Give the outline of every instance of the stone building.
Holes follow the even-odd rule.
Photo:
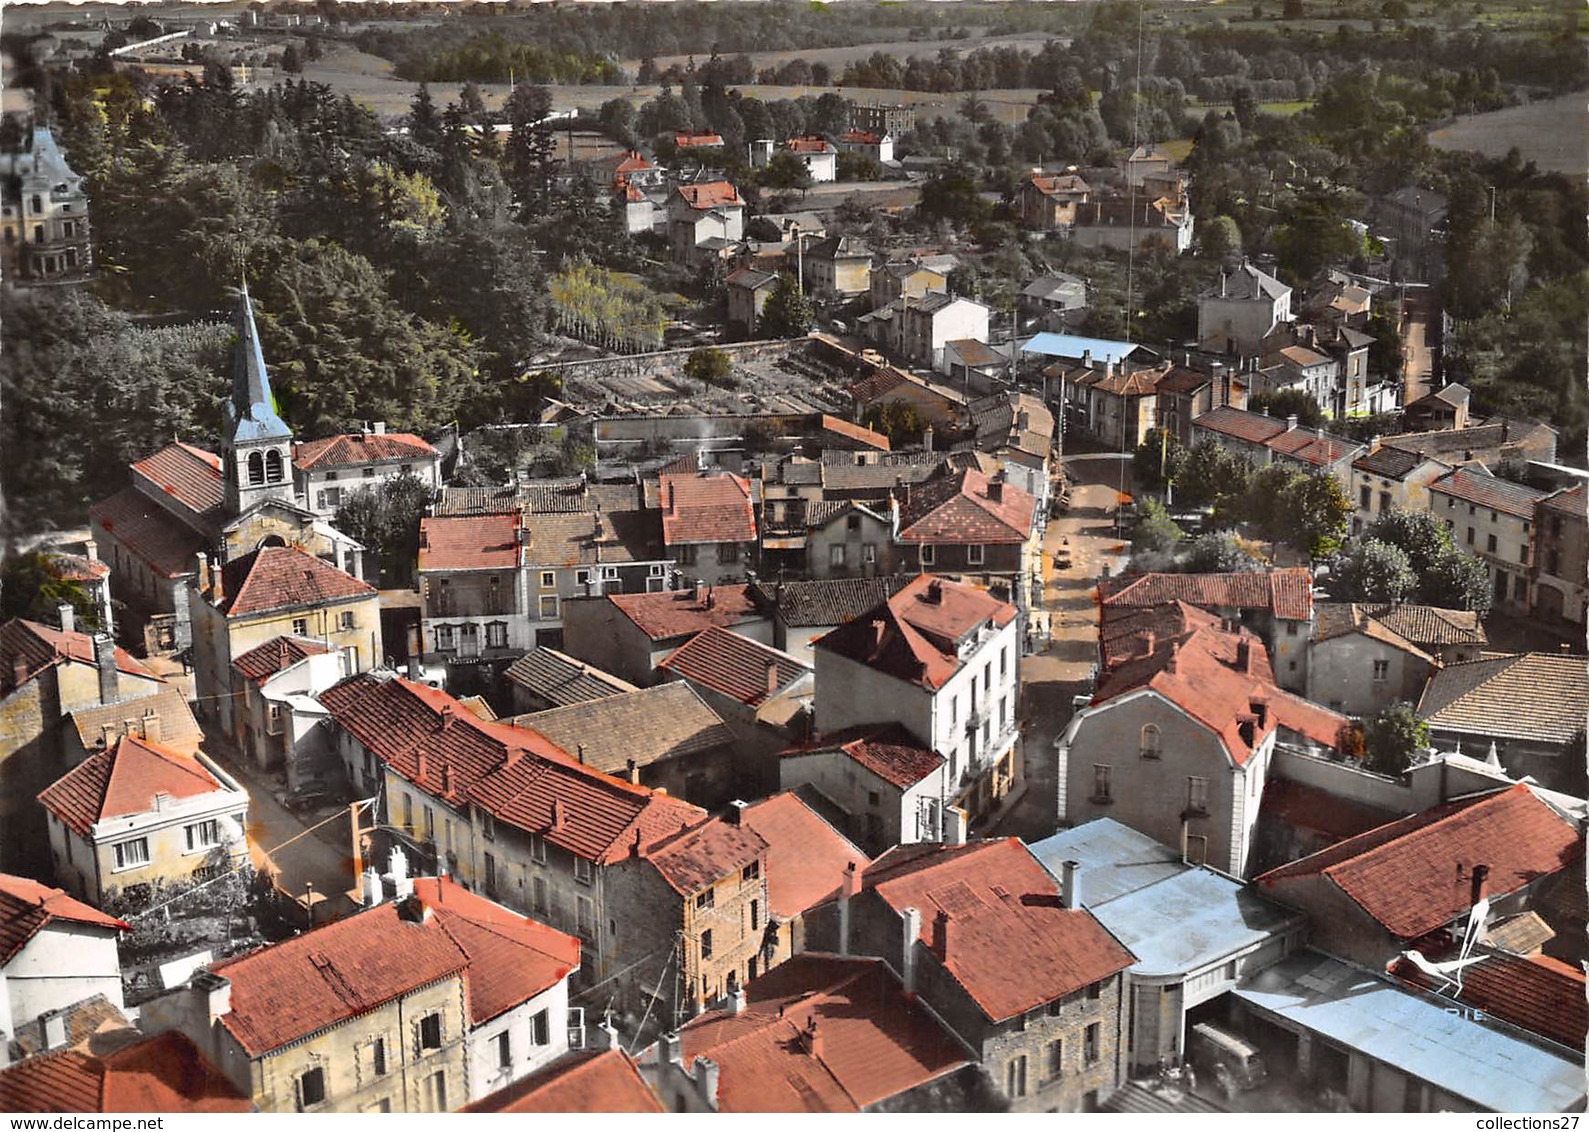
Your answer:
[[[93,264],[88,201],[81,176],[71,169],[49,126],[38,125],[32,128],[27,149],[0,154],[0,270],[8,280],[24,283],[64,283],[84,281],[92,274]]]

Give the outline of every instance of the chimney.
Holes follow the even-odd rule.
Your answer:
[[[924,600],[930,604],[941,604],[943,595],[942,582],[934,577],[928,584],[924,592]],[[874,624],[881,624],[881,621]]]
[[[628,781],[632,784],[639,784],[640,779],[638,761],[632,757],[627,759],[626,766]]]
[[[398,914],[400,919],[412,923],[423,924],[429,921],[433,911],[426,902],[410,891],[406,898],[402,899],[398,906]]]
[[[933,921],[932,942],[932,948],[941,961],[947,962],[950,944],[951,928],[951,916],[945,911],[940,910]]]
[[[386,422],[382,421],[374,421],[372,429],[374,435],[384,435],[386,432]]]
[[[1156,634],[1150,630],[1143,634],[1143,638],[1145,649],[1145,655],[1151,657],[1156,647]]]
[[[19,657],[13,661],[12,670],[12,684],[13,688],[21,686],[27,680],[29,671],[26,659]]]
[[[444,763],[442,768],[443,780],[443,796],[450,796],[454,794],[454,774],[453,769],[450,763]]]
[[[987,496],[989,500],[995,503],[1002,503],[1002,495],[1004,484],[1000,478],[994,477],[989,480],[987,486]]]
[[[447,730],[453,725],[455,713],[453,705],[449,703],[442,705],[440,712],[440,728],[443,732]]]
[[[1180,645],[1180,641],[1173,641],[1171,645],[1170,653],[1167,661],[1165,665],[1164,671],[1170,674],[1175,674],[1178,669],[1178,656]]]
[[[924,428],[922,436],[922,441],[924,449],[929,454],[934,451],[934,431],[933,426],[929,424]]]
[[[193,976],[190,984],[204,1006],[208,1020],[212,1022],[232,1012],[230,980],[206,970],[201,970]]]
[[[408,872],[407,856],[401,848],[394,846],[389,857],[389,870],[387,876],[393,883],[394,899],[403,900],[413,894],[413,884]]]
[[[1016,419],[1016,426],[1018,430],[1023,431],[1028,430],[1030,423],[1030,418],[1029,411],[1025,409],[1021,409],[1017,414]]]
[[[669,514],[676,513],[676,494],[675,485],[669,481],[667,494],[666,509]]]
[[[818,1032],[816,1015],[812,1014],[802,1035],[802,1043],[807,1053],[815,1060],[821,1060],[823,1053],[823,1045],[821,1036]]]
[[[384,893],[380,877],[373,864],[361,874],[361,881],[362,905],[367,908],[380,904],[383,898]]]
[[[1298,429],[1298,417],[1296,414],[1292,414],[1287,417],[1286,426],[1288,431],[1292,431]]]
[[[202,551],[197,553],[197,577],[199,590],[201,595],[208,594],[212,583],[210,565],[208,555]]]
[[[415,785],[422,785],[427,777],[428,765],[427,757],[425,751],[419,751],[416,756],[416,764]]]
[[[962,808],[955,806],[944,806],[944,815],[943,844],[951,846],[962,846],[966,844],[968,833],[968,816]]]
[[[62,1048],[68,1044],[68,1029],[66,1007],[44,1013],[40,1019],[43,1030],[45,1051],[49,1051]]]
[[[1487,864],[1475,864],[1471,871],[1471,893],[1470,906],[1476,906],[1487,894],[1487,880],[1490,868]]]
[[[768,696],[774,695],[779,687],[778,668],[774,661],[767,661],[766,690]]]
[[[114,641],[107,633],[96,633],[92,639],[98,676],[100,704],[107,704],[119,703],[119,675],[116,662]]]
[[[698,474],[704,475],[707,473],[709,465],[707,451],[704,447],[696,449],[696,464]]]
[[[1236,669],[1244,673],[1252,673],[1252,660],[1250,643],[1246,639],[1242,639],[1237,642],[1236,657]]]
[[[728,824],[735,826],[743,826],[743,816],[749,804],[739,799],[734,799],[725,814]]]
[[[91,561],[98,561],[97,548],[97,542],[91,537],[84,541],[84,553],[86,558]]]
[[[576,756],[577,760],[580,765],[585,765],[586,761],[585,754],[585,747],[583,743],[578,743],[576,746]]]
[[[564,825],[564,807],[561,798],[554,798],[552,803],[551,824],[551,828],[555,830],[561,830]]]
[[[75,609],[68,603],[60,603],[57,608],[59,623],[62,631],[68,633],[75,633]]]
[[[746,993],[743,983],[735,986],[728,1008],[730,1014],[738,1015],[744,1012],[746,1007]]]
[[[838,953],[842,956],[847,956],[849,952],[851,901],[860,891],[860,873],[858,865],[854,860],[847,864],[840,886],[838,900]]]
[[[916,947],[919,938],[921,925],[921,913],[916,907],[906,907],[901,912],[901,980],[903,989],[907,996],[914,996],[916,991],[916,970],[917,966]]]
[[[697,604],[703,604],[705,595],[705,583],[698,578],[693,581],[693,592],[692,599]]]
[[[1061,865],[1060,902],[1062,908],[1070,910],[1078,910],[1082,907],[1080,899],[1079,874],[1080,864],[1075,860],[1065,860]]]

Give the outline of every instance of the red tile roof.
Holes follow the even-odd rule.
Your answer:
[[[742,704],[753,707],[760,705],[777,692],[795,682],[810,669],[791,656],[717,626],[712,626],[700,632],[657,664],[657,668],[724,695]]]
[[[82,555],[58,552],[52,552],[49,556],[51,568],[58,577],[64,580],[79,582],[89,582],[108,577],[111,571],[109,564],[97,558],[90,559]]]
[[[806,953],[798,955],[746,986],[746,1009],[738,1015],[715,1011],[692,1020],[680,1031],[681,1051],[687,1067],[703,1056],[719,1066],[718,1103],[721,1112],[856,1112],[929,1082],[966,1064],[964,1048],[916,1001],[908,996],[880,961]]]
[[[1320,434],[1315,431],[1298,428],[1285,433],[1270,440],[1266,445],[1271,451],[1291,459],[1317,467],[1327,467],[1337,463],[1363,447],[1350,440]]]
[[[228,562],[222,567],[223,595],[216,607],[227,617],[238,617],[280,610],[306,608],[376,595],[374,588],[301,549],[290,547],[266,547]]]
[[[535,834],[579,856],[605,864],[633,854],[637,838],[645,846],[706,818],[705,812],[679,800],[583,766],[532,729],[482,721],[445,692],[399,678],[361,674],[323,691],[319,699],[337,723],[396,774],[451,806],[472,802],[498,820]]]
[[[178,503],[201,515],[219,511],[225,504],[225,491],[220,456],[184,443],[175,443],[130,466],[135,477],[141,477]]]
[[[1077,175],[1046,175],[1039,173],[1032,173],[1029,180],[1030,185],[1044,195],[1069,194],[1087,194],[1091,187]]]
[[[1076,992],[1128,968],[1135,960],[1087,910],[1061,908],[1055,880],[1017,839],[1008,838],[956,846],[918,846],[893,850],[878,859],[862,878],[866,889],[873,891],[897,914],[909,906],[921,912],[921,940],[988,1018],[998,1022]],[[934,947],[939,913],[947,915],[947,948]]]
[[[1548,497],[1549,493],[1463,467],[1455,469],[1430,482],[1428,490],[1524,519],[1532,519],[1535,505]]]
[[[784,147],[788,152],[799,154],[821,154],[834,152],[832,146],[824,137],[812,135],[791,138],[786,140]]]
[[[864,448],[878,451],[887,452],[891,450],[891,443],[888,437],[872,429],[829,414],[822,414],[820,418],[820,430],[858,442]]]
[[[653,166],[651,162],[634,150],[629,150],[614,167],[614,174],[625,174],[652,170]]]
[[[741,824],[737,812],[727,817],[718,817],[677,834],[647,848],[643,855],[671,887],[682,896],[688,897],[724,879],[733,877],[746,867],[765,858],[769,844],[752,829]]]
[[[902,727],[891,725],[880,729],[868,728],[853,729],[828,737],[823,741],[781,752],[781,757],[792,758],[831,752],[847,757],[885,781],[902,790],[911,787],[938,769],[945,761],[943,757],[922,744]]]
[[[477,516],[445,518],[429,517],[420,519],[420,533],[418,567],[420,571],[451,570],[516,569],[520,563],[519,537],[520,517],[516,514],[490,514]]]
[[[37,796],[40,803],[74,832],[86,836],[94,823],[105,819],[150,813],[154,808],[157,793],[176,799],[191,798],[229,789],[193,757],[130,735],[123,735],[112,747],[94,754],[54,782]]]
[[[840,140],[845,143],[856,144],[877,145],[883,140],[881,136],[871,132],[852,127],[841,136]]]
[[[791,920],[837,893],[850,863],[863,872],[870,862],[867,856],[792,793],[784,792],[747,806],[741,813],[740,822],[767,842],[766,873],[769,913],[780,920]]]
[[[440,455],[435,448],[418,436],[405,433],[345,434],[298,444],[294,449],[293,460],[295,466],[306,471],[392,461],[430,460]]]
[[[663,475],[660,481],[663,539],[666,546],[696,543],[753,542],[756,538],[756,527],[750,483],[745,479],[730,472],[712,475]]]
[[[1313,831],[1335,841],[1358,835],[1394,819],[1395,815],[1341,797],[1328,791],[1308,786],[1285,778],[1272,777],[1264,784],[1260,812],[1265,820],[1275,820],[1294,827]]]
[[[726,182],[709,182],[700,184],[682,185],[677,188],[678,195],[693,209],[705,211],[717,207],[741,207],[743,203],[734,186]]]
[[[728,627],[763,616],[751,597],[749,586],[702,587],[700,599],[692,589],[656,593],[609,595],[607,599],[631,620],[653,641],[663,641],[703,631],[711,626]]]
[[[1264,644],[1248,632],[1226,633],[1213,615],[1181,602],[1150,611],[1130,610],[1127,619],[1130,629],[1122,632],[1108,609],[1101,631],[1103,662],[1093,701],[1096,706],[1141,689],[1151,689],[1218,736],[1234,766],[1243,766],[1276,725],[1333,749],[1346,717],[1277,688]],[[1250,725],[1251,741],[1243,734],[1243,725]]]
[[[12,1112],[185,1113],[248,1113],[254,1108],[182,1033],[169,1031],[100,1056],[74,1047],[25,1059],[0,1072],[0,1110]]]
[[[322,642],[306,638],[281,635],[245,652],[233,660],[233,668],[246,679],[259,683],[310,656],[330,653],[330,647]]]
[[[0,873],[0,966],[10,962],[35,935],[56,920],[116,930],[130,930],[129,925],[69,896],[63,891],[24,877]]]
[[[1502,791],[1447,803],[1354,837],[1312,855],[1258,876],[1253,883],[1283,901],[1291,890],[1288,880],[1321,876],[1336,886],[1392,935],[1413,940],[1446,925],[1470,909],[1473,866],[1488,865],[1487,891],[1497,896],[1514,892],[1537,879],[1563,870],[1583,856],[1583,841],[1574,827],[1533,794],[1527,785],[1519,784]]]
[[[1481,953],[1484,959],[1461,970],[1462,990],[1455,994],[1449,983],[1422,972],[1409,960],[1400,957],[1391,964],[1390,973],[1417,986],[1441,992],[1496,1017],[1583,1053],[1589,1025],[1589,1011],[1584,970],[1545,956],[1519,956],[1496,952]],[[1457,948],[1424,955],[1433,962],[1457,958]]]
[[[1589,497],[1589,489],[1582,483],[1571,488],[1559,491],[1539,501],[1540,507],[1562,512],[1581,521],[1586,517],[1586,497]]]
[[[91,530],[105,532],[135,557],[164,577],[176,578],[195,573],[195,555],[207,546],[205,539],[172,516],[134,487],[129,487],[90,507]]]
[[[1261,445],[1287,431],[1286,423],[1268,416],[1221,405],[1194,419],[1193,426],[1254,444]]]
[[[922,574],[881,605],[816,640],[815,645],[894,677],[932,690],[941,687],[959,670],[958,642],[988,621],[1000,627],[1008,625],[1016,613],[1013,607],[974,587]]]
[[[93,638],[82,632],[68,632],[32,621],[13,619],[0,626],[0,694],[7,694],[21,683],[25,683],[56,663],[70,662],[96,666]],[[118,671],[156,681],[158,677],[118,646],[113,652]],[[21,681],[16,680],[20,663],[24,675]]]
[[[676,148],[707,147],[715,147],[724,145],[722,137],[718,134],[707,131],[700,132],[682,132],[673,134]],[[718,182],[719,185],[727,183]],[[682,186],[686,187],[698,187],[696,186]]]
[[[640,1075],[633,1061],[619,1049],[586,1051],[571,1054],[522,1079],[459,1110],[465,1112],[520,1113],[625,1113],[658,1114],[666,1111]]]
[[[556,986],[580,965],[580,940],[473,893],[444,878],[414,878],[414,894],[430,907],[436,923],[468,955],[468,997],[472,1024],[482,1024]]]
[[[956,471],[946,470],[913,487],[900,505],[898,540],[906,543],[1021,544],[1031,533],[1035,502],[1032,496],[1011,484],[1001,482],[994,488],[994,478],[971,467]],[[996,490],[1000,498],[992,498]]]
[[[1294,567],[1262,572],[1212,574],[1148,574],[1105,580],[1100,587],[1102,605],[1108,606],[1153,606],[1178,601],[1210,610],[1229,608],[1266,610],[1282,620],[1309,620],[1312,612],[1312,577],[1305,568]]]

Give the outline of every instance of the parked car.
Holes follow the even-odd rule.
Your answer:
[[[1193,1026],[1188,1040],[1188,1057],[1193,1064],[1220,1084],[1228,1097],[1239,1091],[1253,1089],[1262,1083],[1267,1075],[1259,1050],[1246,1040],[1208,1023],[1200,1023]]]

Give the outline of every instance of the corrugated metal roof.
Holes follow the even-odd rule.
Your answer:
[[[1232,992],[1241,1001],[1353,1051],[1382,1062],[1487,1110],[1501,1112],[1562,1112],[1580,1109],[1585,1101],[1584,1072],[1579,1064],[1458,1013],[1443,1001],[1400,990],[1386,980],[1315,951],[1306,950],[1259,974],[1247,985]]]
[[[1054,357],[1079,359],[1089,352],[1095,362],[1118,362],[1138,348],[1134,343],[1051,333],[1040,333],[1021,345],[1021,352]]]

